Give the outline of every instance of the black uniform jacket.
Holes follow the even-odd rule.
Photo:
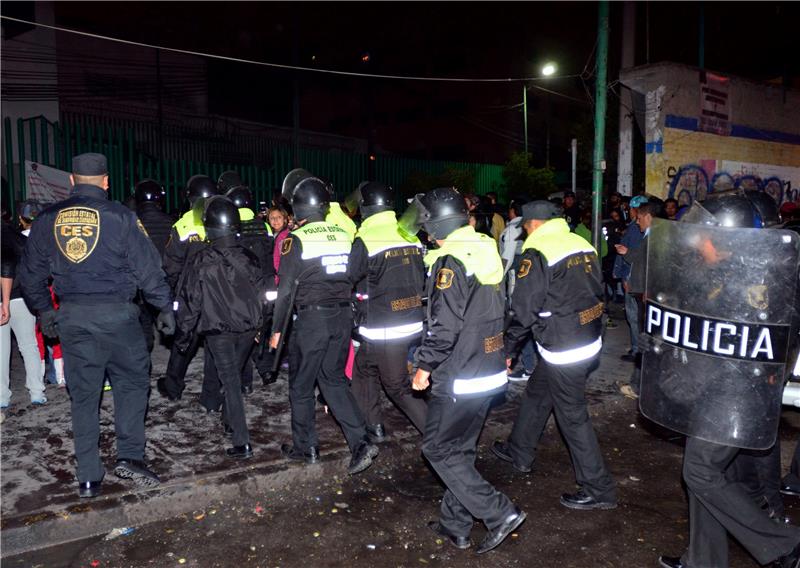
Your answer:
[[[140,204],[137,208],[137,215],[144,226],[148,235],[158,251],[159,255],[163,255],[164,251],[172,229],[173,221],[166,213],[164,213],[156,203],[148,202]]]
[[[251,252],[244,248],[235,236],[231,235],[214,240],[196,253],[186,267],[181,286],[178,292],[176,322],[181,331],[179,338],[185,343],[177,347],[182,350],[187,347],[194,330],[202,334],[225,333],[240,333],[260,329],[262,324],[262,312],[266,299],[266,286],[258,260]]]
[[[412,243],[387,249],[370,256],[362,239],[355,237],[350,258],[358,299],[358,324],[369,330],[379,330],[423,321],[423,311],[421,299],[425,280],[425,270],[420,246]]]
[[[474,275],[467,275],[464,265],[452,256],[447,255],[438,259],[431,268],[432,278],[428,278],[428,329],[421,346],[415,353],[419,368],[432,372],[433,378],[432,385],[433,393],[452,396],[489,395],[506,387],[506,366],[503,345],[504,310],[505,302],[503,293],[499,285],[482,285]]]
[[[273,290],[275,289],[275,272],[273,258],[274,239],[268,232],[263,221],[257,218],[241,222],[240,244],[257,256],[263,275],[268,286]]]
[[[159,310],[169,305],[171,297],[158,253],[134,212],[119,203],[108,200],[106,191],[96,186],[79,184],[74,186],[69,198],[50,207],[39,215],[32,226],[19,272],[24,296],[30,309],[41,312],[52,309],[51,295],[48,289],[48,278],[52,276],[55,293],[62,302],[90,302],[131,301],[139,288],[142,292],[145,300]]]

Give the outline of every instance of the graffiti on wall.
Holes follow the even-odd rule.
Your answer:
[[[689,205],[695,200],[703,200],[708,193],[740,188],[763,191],[768,194],[779,204],[789,201],[797,201],[800,196],[800,168],[720,160],[701,160],[697,163],[683,165],[679,167],[670,166],[666,169],[669,182],[668,197],[677,199],[681,205]]]

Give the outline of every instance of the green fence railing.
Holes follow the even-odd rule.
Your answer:
[[[3,132],[5,175],[10,191],[10,201],[7,205],[13,216],[15,200],[24,200],[27,194],[25,160],[69,171],[72,156],[85,152],[98,152],[106,155],[109,163],[110,198],[123,201],[131,195],[137,181],[151,177],[164,185],[167,195],[167,211],[181,210],[186,179],[196,174],[205,174],[215,179],[225,170],[235,169],[250,187],[257,201],[270,202],[274,192],[278,190],[286,173],[293,168],[294,158],[292,147],[283,143],[264,144],[257,147],[246,161],[241,159],[234,162],[202,161],[195,158],[222,154],[195,138],[181,139],[175,131],[170,133],[168,156],[159,158],[149,151],[153,146],[152,140],[141,139],[142,128],[133,121],[100,121],[92,117],[85,121],[71,114],[68,119],[53,123],[41,116],[17,120],[15,133],[9,117],[4,118]],[[502,165],[410,159],[405,157],[382,155],[371,156],[346,150],[300,147],[299,162],[305,169],[332,182],[339,198],[343,197],[374,172],[373,177],[401,189],[414,173],[437,176],[448,169],[474,172],[475,190],[479,195],[502,187]],[[208,141],[208,145],[221,143],[216,139]]]

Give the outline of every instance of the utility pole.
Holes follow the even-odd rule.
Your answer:
[[[528,124],[527,101],[527,85],[523,82],[523,115],[524,143],[524,149],[527,160],[528,148]]]
[[[594,147],[592,164],[593,182],[592,186],[593,220],[593,244],[596,250],[600,251],[600,240],[602,236],[602,231],[600,227],[603,183],[603,172],[605,168],[604,149],[606,111],[608,36],[608,21],[609,5],[608,0],[601,0],[598,4],[598,32],[596,57],[597,69],[595,92],[595,128]]]
[[[571,184],[572,192],[575,193],[576,191],[576,180],[577,158],[577,139],[574,137],[571,141],[571,149],[572,167],[571,174],[572,172]]]
[[[632,99],[630,89],[620,86],[619,115],[619,132],[617,190],[621,195],[632,196],[633,168],[633,124]],[[630,0],[623,3],[623,16],[621,69],[626,69],[635,66],[635,43],[636,3]]]

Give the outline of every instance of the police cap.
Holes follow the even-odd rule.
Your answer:
[[[523,222],[531,220],[548,220],[561,217],[563,213],[562,208],[549,201],[543,200],[536,200],[522,205],[522,214]]]
[[[72,166],[72,173],[76,175],[85,176],[97,176],[108,174],[107,160],[105,155],[97,153],[85,153],[73,157]]]

